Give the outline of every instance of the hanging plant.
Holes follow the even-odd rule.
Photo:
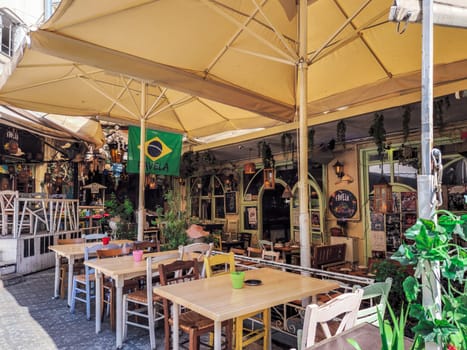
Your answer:
[[[262,141],[258,142],[258,154],[262,159],[264,168],[273,168],[275,164],[275,162],[270,145],[265,141]]]
[[[346,125],[344,121],[345,120],[338,121],[336,133],[336,138],[337,142],[343,145],[343,146],[345,150],[346,144],[345,145],[346,140]]]
[[[450,101],[448,96],[447,96],[433,100],[433,117],[435,125],[437,125],[441,131],[443,130],[445,126],[444,115],[445,110],[449,109],[450,105]]]
[[[384,126],[384,118],[383,114],[381,114],[375,113],[373,124],[371,126],[369,130],[369,135],[372,136],[377,147],[377,149],[378,155],[381,161],[383,159],[384,147],[384,143],[386,140],[386,132]]]
[[[281,136],[281,149],[282,151],[285,155],[285,159],[288,160],[288,157],[289,153],[292,153],[292,157],[293,157],[293,153],[294,145],[293,137],[291,133],[283,133]]]
[[[314,144],[314,138],[315,130],[312,128],[310,128],[308,134],[308,150],[311,152],[313,150]]]
[[[403,138],[403,143],[405,143],[408,141],[408,137],[410,132],[409,126],[411,118],[411,113],[412,109],[410,105],[407,105],[403,107],[404,111],[402,115]]]

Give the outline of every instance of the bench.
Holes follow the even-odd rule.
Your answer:
[[[345,263],[346,243],[341,244],[326,245],[314,246],[313,251],[312,267],[319,269],[325,269],[328,267],[339,265]]]

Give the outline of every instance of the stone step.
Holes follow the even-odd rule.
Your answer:
[[[0,277],[0,287],[6,287],[20,283],[24,281],[24,276],[20,274],[14,273],[11,273],[7,274],[2,274]]]

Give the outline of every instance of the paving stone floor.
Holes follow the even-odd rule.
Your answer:
[[[104,320],[101,333],[95,334],[94,316],[91,321],[86,320],[84,308],[82,303],[77,303],[75,314],[71,314],[65,300],[52,298],[53,294],[53,288],[54,268],[25,276],[16,283],[3,286],[0,283],[0,350],[44,350],[61,349],[65,350],[78,349],[94,349],[98,350],[115,349],[115,333],[111,331],[108,318]],[[130,327],[128,333],[128,337],[124,343],[122,349],[149,349],[149,336],[146,330]],[[156,339],[157,349],[163,349],[163,325],[156,333]],[[290,347],[273,343],[273,350],[286,349]],[[263,348],[255,344],[249,350]]]

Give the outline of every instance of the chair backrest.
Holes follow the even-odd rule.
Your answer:
[[[103,238],[109,236],[105,233],[94,233],[90,234],[82,235],[86,242],[98,241],[102,239]]]
[[[235,261],[234,254],[231,252],[226,254],[219,254],[210,256],[204,258],[204,265],[206,269],[206,278],[235,271]]]
[[[252,234],[247,232],[241,232],[237,234],[237,236],[238,240],[243,242],[244,244],[244,249],[248,248],[247,247],[251,246]]]
[[[194,243],[184,246],[178,248],[181,249],[180,254],[181,259],[186,260],[192,260],[194,259],[198,261],[199,268],[201,277],[204,278],[205,276],[205,270],[204,257],[210,256],[212,251],[214,247],[214,243],[212,242],[210,243]]]
[[[152,299],[153,287],[153,282],[155,277],[159,277],[159,269],[158,267],[160,263],[165,261],[170,262],[169,260],[175,259],[179,259],[179,256],[178,252],[171,252],[165,254],[151,257],[151,256],[146,259],[146,288],[148,301]]]
[[[151,252],[160,252],[160,243],[157,239],[156,241],[144,241],[134,242],[133,245],[133,250],[141,250]]]
[[[247,247],[247,255],[250,257],[254,257],[261,258],[263,250],[259,248],[251,247]]]
[[[234,253],[236,255],[246,255],[246,250],[244,249],[232,247],[230,250],[230,252]]]
[[[2,213],[10,212],[14,212],[15,205],[15,201],[18,197],[19,196],[18,191],[8,190],[4,190],[6,191],[0,191],[0,207],[2,211]]]
[[[384,282],[376,282],[363,288],[362,305],[363,309],[361,307],[357,314],[356,324],[367,322],[378,326],[378,312],[384,320],[384,317],[387,300],[392,284],[392,278],[388,277]],[[370,306],[366,307],[364,306],[365,304]]]
[[[196,280],[200,278],[198,266],[196,260],[178,260],[167,264],[159,263],[158,267],[160,279],[160,283],[162,286],[172,284],[180,283],[191,280]]]
[[[315,340],[317,331],[318,324],[321,325],[325,337],[329,338],[342,332],[354,326],[363,293],[363,289],[357,289],[355,292],[342,294],[320,306],[313,304],[307,306],[306,308],[303,329],[303,336],[302,336],[300,349],[304,349],[315,344]],[[336,330],[332,334],[328,322],[332,321],[340,315],[340,322]]]
[[[262,256],[261,256],[263,260],[266,260],[278,262],[280,261],[280,252],[271,251],[267,250],[263,250],[262,252]]]
[[[57,241],[57,245],[72,244],[76,244],[85,243],[85,242],[84,238],[71,238],[69,239],[58,239]]]
[[[220,233],[211,233],[212,239],[213,237],[214,248],[215,250],[222,251],[222,234]]]
[[[116,257],[128,255],[131,253],[131,248],[127,246],[123,246],[123,247],[114,248],[110,248],[100,249],[96,251],[97,256],[99,259],[106,258]]]
[[[273,243],[271,241],[265,240],[259,240],[258,243],[259,247],[264,250],[274,251],[273,250]]]

